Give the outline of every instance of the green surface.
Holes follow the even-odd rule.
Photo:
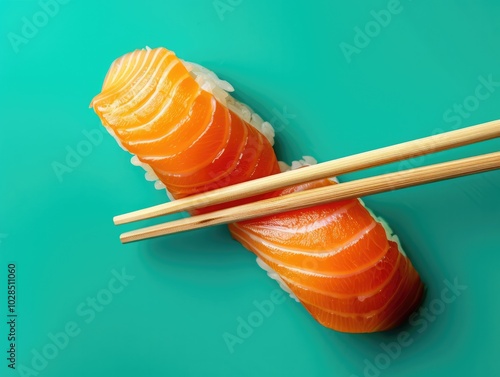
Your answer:
[[[276,119],[278,156],[288,162],[308,153],[321,161],[485,121],[500,118],[500,3],[496,1],[372,1],[367,4],[352,3],[247,0],[159,1],[70,1],[43,12],[41,2],[5,0],[0,2],[0,75],[2,124],[0,142],[0,288],[0,333],[1,355],[7,352],[7,263],[15,262],[17,276],[16,371],[9,370],[4,356],[0,362],[0,376],[335,376],[443,376],[500,375],[498,357],[499,313],[500,171],[365,198],[368,205],[392,225],[427,286],[427,295],[423,307],[438,315],[419,313],[411,324],[387,333],[358,335],[338,333],[320,326],[293,300],[277,301],[272,312],[247,338],[229,348],[223,334],[237,335],[238,317],[246,319],[256,310],[255,303],[275,297],[277,285],[256,265],[253,255],[230,238],[225,226],[123,246],[118,242],[119,229],[112,225],[111,216],[162,202],[166,196],[144,180],[142,170],[129,164],[129,158],[103,130],[88,103],[99,90],[110,63],[117,57],[136,48],[166,46],[182,58],[204,64],[235,85],[239,97],[255,108],[266,119]],[[441,160],[499,150],[499,140],[410,161],[410,166],[421,166]],[[450,304],[440,298],[446,282],[467,286]],[[79,148],[85,156],[74,157],[67,171],[57,178],[54,162],[67,165],[68,148]],[[403,168],[407,165],[396,164],[342,177],[346,179]],[[106,305],[92,307],[87,298],[96,297]],[[386,352],[383,344],[402,341],[401,352],[392,344]],[[94,144],[85,143],[84,129],[94,136]],[[123,271],[131,277],[121,283],[114,277]],[[24,18],[41,26],[31,30]],[[372,35],[363,38],[356,27]],[[45,363],[36,352],[49,356]]]

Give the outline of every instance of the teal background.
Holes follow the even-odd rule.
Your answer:
[[[64,5],[16,52],[9,40],[9,33],[22,34],[23,16],[31,20],[42,8],[38,1],[0,1],[0,73],[2,126],[0,140],[0,288],[0,342],[3,356],[7,348],[6,301],[6,263],[17,263],[18,314],[17,365],[32,368],[33,350],[40,352],[51,341],[49,335],[63,331],[68,322],[75,321],[81,332],[36,374],[9,370],[2,356],[0,375],[81,376],[422,376],[500,375],[498,359],[499,313],[500,171],[367,197],[365,202],[392,225],[428,288],[424,308],[440,296],[446,278],[468,288],[420,333],[411,324],[387,333],[355,335],[339,333],[322,327],[298,304],[288,298],[231,353],[223,338],[224,332],[236,335],[237,317],[247,318],[255,309],[253,301],[268,300],[277,286],[256,264],[253,255],[232,239],[224,226],[122,246],[118,239],[120,232],[134,227],[114,227],[111,216],[166,201],[166,196],[144,179],[142,170],[129,164],[129,157],[108,134],[60,182],[53,169],[53,162],[65,163],[68,147],[74,148],[86,138],[81,131],[102,130],[99,120],[87,104],[99,90],[111,61],[135,48],[166,46],[182,58],[205,65],[235,85],[237,95],[268,120],[286,108],[288,124],[278,120],[277,153],[286,162],[306,154],[322,161],[499,118],[500,86],[465,117],[448,122],[443,114],[475,93],[480,76],[500,82],[500,3],[496,1],[400,1],[401,10],[348,62],[339,45],[343,42],[353,45],[357,27],[363,28],[374,18],[370,12],[387,9],[388,1],[350,2],[306,1],[223,0],[225,12],[219,17],[216,7],[221,1],[71,1]],[[95,297],[123,267],[134,278],[88,324],[75,310],[90,297]],[[379,343],[394,342],[401,331],[408,331],[414,341],[383,370],[367,372],[364,367],[383,351]],[[410,166],[421,166],[458,157],[499,150],[498,140],[410,161]],[[342,177],[348,179],[397,170],[404,165],[394,164]]]

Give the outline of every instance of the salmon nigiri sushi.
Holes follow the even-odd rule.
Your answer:
[[[201,66],[180,60],[173,52],[163,48],[151,49],[147,48],[126,54],[113,62],[106,76],[101,92],[92,100],[91,105],[105,126],[122,148],[133,154],[132,163],[146,169],[146,179],[155,181],[156,189],[165,189],[173,200],[281,172],[280,165],[273,150],[274,132],[270,123],[264,121],[247,106],[234,99],[228,92],[234,91],[232,86]],[[228,225],[232,236],[257,256],[257,262],[320,323],[333,330],[356,333],[388,330],[404,322],[410,313],[418,307],[423,293],[423,286],[418,274],[402,249],[397,238],[383,221],[372,214],[360,200],[352,199],[264,217]],[[325,179],[291,187],[266,194],[200,209],[193,213],[207,212],[255,200],[337,183],[332,180]]]
[[[361,200],[351,199],[249,220],[229,225],[230,233],[247,248],[256,254],[258,264],[287,291],[309,311],[314,318],[327,327],[344,332],[373,332],[391,329],[402,323],[418,306],[422,298],[423,288],[418,274],[403,252],[398,239],[384,221],[376,217],[366,208]],[[279,196],[299,191],[336,184],[333,180],[324,179],[277,191],[272,195]]]
[[[158,187],[166,187],[171,196],[176,199],[280,172],[272,146],[274,132],[270,125],[237,101],[209,81],[199,84],[206,72],[199,66],[181,61],[173,52],[163,48],[152,49],[137,50],[118,59],[113,63],[104,81],[101,93],[93,99],[91,105],[103,123],[116,138],[124,149],[135,155],[134,163],[143,166],[158,183]],[[239,204],[249,200],[243,200],[225,206]],[[233,89],[226,83],[225,89]],[[224,207],[220,205],[209,210]]]

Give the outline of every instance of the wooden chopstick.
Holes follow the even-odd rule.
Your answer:
[[[114,217],[113,221],[117,225],[123,224],[173,213],[217,204],[260,194],[288,186],[330,177],[377,166],[401,160],[457,147],[499,137],[500,137],[500,119],[490,122],[394,145],[310,166],[305,169],[300,169],[286,172],[230,186],[147,208]]]
[[[120,236],[121,243],[125,243],[216,225],[246,220],[287,211],[349,198],[354,198],[417,185],[483,172],[500,168],[500,151],[488,154],[397,172],[304,191],[229,208],[206,214],[178,220],[125,233]]]

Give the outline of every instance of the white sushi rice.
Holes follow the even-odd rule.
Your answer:
[[[234,88],[229,82],[222,80],[212,71],[198,64],[181,60],[183,64],[202,89],[214,95],[216,99],[256,129],[273,145],[275,133],[273,126],[268,122],[264,120],[248,106],[237,100],[228,93],[234,92]],[[174,199],[163,183],[159,179],[149,164],[143,162],[134,154],[130,160],[132,165],[142,167],[145,171],[145,177],[147,181],[154,182],[154,187],[158,190],[166,190],[168,196],[172,201]],[[106,127],[108,131],[115,139],[121,148],[126,150],[111,128]],[[145,50],[151,50],[147,45]]]

